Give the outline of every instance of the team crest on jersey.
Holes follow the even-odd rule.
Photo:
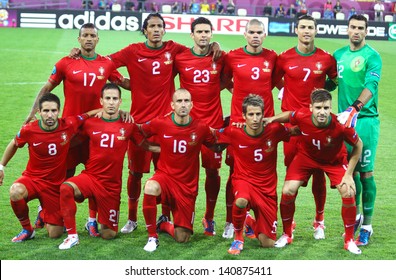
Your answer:
[[[190,145],[195,145],[197,144],[196,139],[197,141],[197,136],[195,132],[191,133],[190,137],[191,141],[187,143]]]
[[[120,136],[117,136],[117,139],[120,140],[126,140],[125,134],[126,130],[124,128],[120,128],[120,131],[119,129]]]
[[[61,141],[60,145],[63,145],[67,144],[68,141],[68,137],[66,132],[63,132],[61,135],[62,143]]]
[[[356,56],[351,62],[350,66],[353,72],[358,72],[362,70],[364,68],[365,64],[365,58],[361,56]]]
[[[217,65],[214,61],[212,64],[212,70],[209,72],[212,74],[217,74],[218,70],[217,72]]]
[[[105,78],[104,74],[105,70],[103,67],[102,68],[101,66],[98,70],[100,74],[100,75],[96,77],[100,80],[106,79]]]
[[[263,63],[264,67],[262,70],[265,72],[271,72],[271,69],[269,68],[270,64],[268,61],[264,61]]]
[[[322,74],[323,72],[322,68],[323,66],[321,62],[317,62],[315,65],[317,68],[317,70],[312,71],[316,74]]]
[[[326,139],[326,143],[324,145],[327,147],[335,145],[333,144],[333,140],[331,136],[327,136]]]
[[[273,151],[275,147],[274,147],[271,139],[267,139],[266,141],[267,149],[264,151],[268,153]]]
[[[174,63],[173,62],[172,58],[171,60],[172,56],[171,58],[171,53],[167,52],[165,54],[166,61],[164,63],[167,65]]]

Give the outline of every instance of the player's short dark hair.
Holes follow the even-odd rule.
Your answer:
[[[328,101],[332,101],[332,96],[331,94],[328,90],[324,89],[323,89],[319,88],[321,89],[316,89],[312,91],[311,96],[311,104]]]
[[[93,23],[86,23],[82,25],[79,31],[79,36],[81,36],[81,33],[82,29],[95,29],[97,33],[97,29]]]
[[[245,114],[247,113],[247,107],[249,106],[260,107],[261,109],[263,113],[264,111],[264,102],[261,96],[254,94],[248,94],[244,99],[242,105],[242,113]]]
[[[256,18],[252,18],[254,19],[248,20],[250,21],[246,24],[245,31],[247,31],[249,26],[254,25],[258,25],[262,26],[264,31],[265,31],[265,26],[263,22]]]
[[[365,26],[366,30],[368,26],[368,21],[366,17],[364,15],[360,14],[354,14],[356,15],[352,15],[348,20],[348,27],[350,23],[350,22],[352,19],[360,21],[364,21],[365,22]]]
[[[60,100],[58,96],[50,92],[46,92],[39,100],[39,109],[41,112],[42,106],[42,104],[45,102],[55,102],[57,104],[58,108],[59,111],[61,104],[60,105]]]
[[[213,26],[210,20],[204,17],[199,17],[195,19],[191,24],[191,33],[194,33],[195,27],[198,24],[206,24],[210,25],[211,31],[213,30]]]
[[[121,98],[121,90],[119,86],[113,83],[107,83],[102,87],[101,92],[101,96],[103,99],[104,92],[105,90],[112,89],[116,89],[119,93],[119,98]]]
[[[317,27],[317,23],[316,19],[311,16],[312,15],[305,14],[300,16],[299,16],[296,21],[296,27],[298,27],[300,21],[302,20],[306,20],[313,21],[315,26],[315,30]]]
[[[150,13],[145,19],[142,26],[141,33],[147,37],[144,32],[146,29],[147,31],[148,22],[150,19],[156,17],[162,20],[164,31],[166,26],[164,18],[160,15],[162,14],[156,13]]]

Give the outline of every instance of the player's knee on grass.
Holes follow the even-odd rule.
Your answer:
[[[116,237],[117,233],[117,232],[110,229],[107,226],[103,225],[101,227],[101,236],[102,238],[107,240],[114,239]]]
[[[192,233],[189,229],[184,228],[180,227],[175,227],[174,236],[175,241],[179,243],[185,243],[189,241]]]
[[[50,238],[59,238],[63,235],[64,231],[64,227],[63,226],[59,226],[55,225],[47,224],[46,227]]]
[[[260,246],[265,248],[269,248],[274,247],[275,241],[264,234],[262,233],[261,232],[258,236],[258,239],[260,243]]]
[[[236,199],[235,203],[238,208],[246,208],[248,204],[248,200],[243,198],[240,198]]]
[[[17,201],[22,199],[27,198],[28,194],[25,185],[18,183],[14,183],[10,188],[10,199],[13,201]]]

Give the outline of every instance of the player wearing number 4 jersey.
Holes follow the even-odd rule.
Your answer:
[[[225,143],[233,146],[234,156],[234,170],[232,178],[233,191],[235,195],[235,199],[233,205],[233,222],[235,230],[235,238],[228,252],[237,256],[243,248],[244,243],[243,230],[246,217],[246,208],[249,204],[255,215],[256,221],[255,226],[253,229],[262,247],[273,247],[276,239],[277,221],[277,211],[278,209],[276,188],[277,184],[277,173],[276,169],[277,157],[277,146],[280,141],[288,141],[290,137],[290,133],[288,129],[277,123],[271,124],[264,128],[262,123],[265,104],[260,96],[251,94],[244,99],[242,107],[243,117],[247,125],[241,128],[231,126],[219,130],[216,134],[218,143]]]
[[[317,30],[317,24],[315,19],[309,15],[303,15],[297,19],[296,24],[295,32],[298,38],[297,46],[282,52],[277,60],[275,77],[279,78],[283,77],[284,81],[284,87],[281,108],[282,111],[293,111],[302,108],[308,108],[310,103],[310,95],[313,90],[319,88],[324,88],[326,83],[327,76],[330,84],[337,76],[336,61],[329,53],[315,46],[314,41]],[[313,174],[312,185],[312,192],[314,196],[316,207],[316,215],[313,223],[314,227],[314,239],[324,239],[324,213],[326,197],[326,183],[324,173],[319,170]],[[284,163],[287,168],[298,150],[296,148],[301,137],[294,137],[288,142],[284,142]],[[291,124],[285,124],[287,127]]]
[[[201,120],[193,119],[190,115],[192,104],[190,93],[184,89],[179,89],[174,93],[171,105],[174,111],[164,117],[154,119],[140,127],[146,137],[156,135],[161,148],[156,171],[153,176],[146,182],[144,190],[143,211],[149,238],[144,250],[150,252],[155,251],[159,243],[157,230],[167,232],[178,242],[187,242],[193,232],[193,226],[195,214],[195,202],[198,192],[199,162],[199,156],[202,145],[214,145],[215,139],[208,125]],[[157,197],[160,197],[161,203],[169,206],[174,219],[174,224],[164,219],[156,227],[157,203]]]
[[[93,118],[84,124],[81,134],[89,138],[89,156],[85,168],[80,175],[70,178],[60,186],[60,205],[62,215],[68,236],[63,243],[59,245],[59,249],[69,249],[79,243],[79,240],[76,228],[76,206],[75,201],[81,202],[87,198],[91,198],[95,200],[98,210],[98,221],[102,225],[101,232],[101,237],[105,239],[110,239],[116,236],[118,229],[118,224],[120,197],[122,186],[122,173],[124,158],[127,148],[129,140],[133,140],[138,145],[146,144],[135,123],[126,123],[121,120],[119,113],[119,109],[121,102],[121,92],[118,86],[114,84],[106,84],[102,90],[101,103],[103,107],[103,114],[102,118]]]
[[[295,210],[295,202],[300,186],[306,185],[310,177],[315,170],[319,169],[326,173],[330,180],[331,186],[337,188],[342,198],[341,216],[343,220],[345,233],[344,248],[354,254],[362,254],[354,242],[353,234],[356,211],[355,198],[355,185],[353,179],[353,171],[358,161],[361,154],[363,144],[353,128],[346,128],[336,120],[336,115],[331,113],[331,95],[327,90],[321,89],[317,89],[311,93],[311,103],[309,108],[304,108],[294,111],[287,111],[265,120],[266,124],[274,122],[289,122],[293,125],[297,125],[301,132],[301,137],[298,149],[296,154],[287,170],[284,184],[282,190],[282,196],[280,204],[280,210],[283,226],[284,234],[275,242],[275,247],[283,247],[293,242],[292,223]],[[354,147],[348,161],[344,140]]]
[[[21,242],[34,238],[35,232],[31,224],[29,217],[29,209],[27,203],[34,199],[39,199],[42,206],[42,213],[47,225],[47,230],[50,238],[59,238],[63,233],[63,221],[60,213],[59,200],[59,187],[64,180],[66,175],[66,159],[71,140],[78,130],[79,126],[90,116],[98,112],[99,110],[91,111],[87,114],[83,114],[76,117],[58,118],[60,111],[60,101],[58,97],[50,92],[42,96],[39,100],[39,111],[40,119],[24,125],[16,136],[8,145],[0,162],[0,185],[3,185],[4,173],[4,167],[12,158],[18,149],[28,144],[29,158],[26,168],[21,177],[14,182],[10,189],[10,200],[11,206],[15,214],[23,228],[21,232],[11,240],[14,242]]]
[[[359,246],[367,245],[373,232],[372,225],[372,219],[376,195],[376,184],[374,178],[374,167],[379,135],[378,87],[381,75],[382,63],[379,53],[367,44],[365,40],[367,33],[367,19],[362,15],[352,15],[348,22],[348,34],[350,42],[348,46],[335,51],[334,56],[337,61],[338,69],[338,81],[339,85],[338,94],[338,101],[339,121],[347,126],[355,127],[364,142],[362,156],[356,168],[355,173],[357,213],[355,227],[355,231],[362,222],[359,235],[356,242]],[[363,213],[361,213],[360,204],[362,199]],[[347,146],[349,154],[351,151],[351,147]]]

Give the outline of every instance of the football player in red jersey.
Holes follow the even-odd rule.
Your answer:
[[[210,20],[204,17],[197,17],[191,24],[191,33],[190,35],[194,42],[194,46],[176,55],[175,62],[175,67],[180,79],[180,87],[188,90],[191,94],[194,101],[194,106],[190,113],[193,118],[200,119],[206,122],[211,128],[218,129],[222,127],[224,122],[220,94],[223,87],[227,86],[232,88],[232,83],[224,80],[223,77],[224,59],[225,53],[223,52],[221,57],[215,61],[208,54],[210,51],[210,41],[212,37],[213,26]],[[216,234],[215,229],[214,212],[220,187],[219,167],[221,169],[222,153],[217,153],[206,147],[202,146],[201,156],[202,160],[202,165],[205,169],[206,177],[205,181],[206,203],[206,209],[204,217],[202,220],[205,235],[212,236]],[[233,238],[233,228],[231,223],[228,223],[229,230],[224,232],[228,234],[222,236],[226,238]]]
[[[293,111],[286,111],[265,120],[266,124],[274,122],[288,122],[299,127],[301,135],[296,154],[287,170],[280,204],[280,210],[283,226],[283,235],[275,242],[275,247],[283,247],[293,242],[292,223],[295,210],[295,202],[299,188],[306,185],[311,175],[318,169],[326,173],[330,180],[331,186],[338,189],[342,199],[341,215],[343,220],[345,233],[344,242],[344,248],[354,254],[362,254],[354,241],[354,228],[356,212],[355,195],[356,190],[353,178],[353,172],[362,152],[363,145],[354,128],[347,128],[338,122],[335,114],[331,113],[332,97],[328,90],[318,89],[312,92],[310,108],[303,108]],[[353,147],[351,155],[347,159],[347,151],[344,141]]]
[[[8,145],[0,162],[0,185],[3,185],[4,173],[4,167],[13,157],[19,148],[24,147],[27,143],[29,151],[29,159],[26,168],[21,177],[14,182],[10,189],[10,200],[11,206],[15,214],[23,228],[21,232],[11,240],[14,242],[21,242],[34,238],[35,232],[31,224],[29,217],[29,209],[27,203],[34,199],[39,199],[42,206],[42,212],[46,225],[47,230],[50,238],[59,238],[63,233],[63,220],[60,214],[59,199],[60,195],[59,191],[59,187],[64,180],[66,175],[66,160],[71,140],[85,120],[89,117],[99,112],[101,110],[94,110],[87,113],[76,116],[71,116],[64,118],[58,118],[60,111],[60,101],[58,97],[50,92],[41,96],[38,103],[40,119],[29,123],[23,126],[16,136]]]
[[[337,69],[336,62],[331,54],[315,46],[314,41],[317,30],[317,24],[315,19],[309,15],[301,15],[296,22],[295,32],[299,40],[296,46],[281,53],[278,58],[276,66],[276,75],[278,79],[283,77],[284,83],[283,94],[281,108],[282,111],[293,111],[302,108],[309,108],[311,92],[315,89],[320,88],[324,88],[326,83],[326,77],[329,81],[337,79]],[[313,223],[315,239],[325,239],[324,228],[324,210],[326,198],[326,183],[324,174],[321,170],[313,174],[312,179],[312,192],[314,196],[316,207],[316,214]],[[296,147],[300,137],[294,137],[288,142],[284,142],[284,162],[286,167],[289,166],[297,151]],[[285,124],[287,127],[291,124]]]
[[[218,143],[223,143],[228,144],[233,147],[234,157],[234,170],[232,177],[233,193],[235,193],[235,198],[232,210],[232,219],[235,229],[235,238],[228,252],[235,255],[239,255],[244,246],[243,230],[246,218],[247,205],[249,205],[255,214],[256,222],[252,227],[262,247],[273,247],[276,239],[278,202],[277,201],[277,173],[276,169],[277,161],[277,146],[280,141],[288,141],[292,133],[289,130],[278,123],[274,123],[264,127],[263,124],[263,117],[265,104],[260,96],[251,94],[244,98],[242,107],[243,117],[246,124],[242,127],[231,126],[218,130],[216,134]]]
[[[105,239],[111,239],[115,237],[118,231],[118,222],[122,183],[122,173],[125,154],[127,150],[129,140],[134,141],[138,145],[144,145],[147,149],[151,148],[140,133],[136,124],[123,122],[120,116],[119,109],[121,102],[121,90],[117,85],[109,83],[105,85],[102,90],[102,96],[100,100],[103,108],[103,114],[101,118],[93,118],[87,121],[83,126],[81,130],[81,134],[89,139],[89,156],[84,169],[80,175],[69,178],[60,186],[60,202],[61,212],[68,236],[59,247],[59,249],[69,249],[79,243],[79,240],[76,227],[76,205],[75,201],[80,202],[87,198],[95,199],[98,210],[98,220],[101,225],[101,237]],[[150,151],[158,151],[159,147],[153,147]]]
[[[94,109],[101,108],[100,101],[100,93],[102,88],[108,80],[121,86],[126,89],[129,89],[129,79],[122,76],[117,70],[113,62],[108,58],[96,53],[96,47],[99,41],[98,30],[92,23],[85,23],[80,29],[78,39],[81,48],[81,52],[76,59],[67,56],[63,58],[56,63],[50,76],[47,82],[40,90],[37,96],[30,112],[25,122],[26,123],[33,119],[37,111],[39,98],[44,94],[51,91],[63,81],[64,105],[62,116],[64,117],[77,115]],[[68,160],[67,177],[73,176],[77,165],[85,162],[88,156],[88,151],[87,142],[77,144],[73,144],[69,150]],[[90,199],[90,217],[86,226],[91,236],[98,236],[96,220],[96,207]],[[42,219],[40,211],[36,223],[36,227],[42,227]]]
[[[201,120],[190,117],[190,112],[193,106],[190,93],[184,89],[177,89],[174,94],[171,105],[173,112],[163,117],[158,117],[140,127],[146,137],[156,135],[158,143],[161,148],[156,170],[153,176],[146,182],[144,190],[143,211],[149,238],[144,250],[151,252],[156,250],[159,243],[157,230],[169,233],[178,242],[188,242],[193,231],[193,226],[195,214],[195,203],[198,192],[199,162],[199,157],[202,145],[210,146],[214,144],[215,138],[207,124]],[[172,224],[165,218],[156,225],[157,203],[157,197],[161,198],[161,203],[169,206],[174,219]]]

